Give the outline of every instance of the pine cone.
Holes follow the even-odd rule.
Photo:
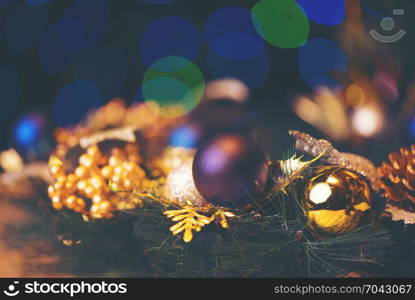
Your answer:
[[[410,149],[406,148],[401,148],[399,153],[395,152],[388,154],[389,162],[383,162],[381,167],[378,168],[379,183],[383,191],[383,195],[386,197],[389,204],[411,212],[415,212],[415,145],[411,145]]]

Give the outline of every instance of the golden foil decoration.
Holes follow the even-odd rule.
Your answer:
[[[190,203],[182,209],[178,210],[169,210],[164,212],[165,215],[173,221],[178,223],[170,227],[170,231],[175,235],[184,232],[183,237],[183,241],[187,243],[191,241],[193,237],[193,230],[197,231],[201,231],[204,226],[210,224],[212,221],[212,219],[208,217],[197,212]]]
[[[353,231],[361,222],[363,216],[370,210],[372,201],[372,192],[368,183],[364,177],[355,171],[344,168],[333,166],[318,168],[313,176],[310,180],[307,185],[304,198],[304,208],[310,227],[314,229],[318,232],[333,234],[347,233]]]
[[[209,224],[213,221],[217,219],[221,227],[227,229],[229,225],[226,218],[231,218],[236,216],[232,212],[226,211],[219,208],[215,209],[214,208],[215,212],[209,217],[201,213],[207,213],[213,209],[212,205],[208,205],[204,207],[198,208],[194,206],[191,202],[187,202],[183,208],[175,210],[169,210],[162,213],[174,222],[178,222],[169,228],[173,235],[176,235],[183,232],[183,242],[189,243],[193,238],[193,231],[199,232],[205,226]]]
[[[334,148],[329,141],[322,139],[317,139],[305,133],[294,130],[289,130],[289,134],[293,136],[296,140],[296,144],[295,145],[296,149],[312,156],[321,156],[320,160],[329,164],[339,166],[353,170],[363,175],[371,182],[372,186],[377,191],[379,188],[377,172],[375,165],[369,160],[361,156],[351,153],[341,152]]]

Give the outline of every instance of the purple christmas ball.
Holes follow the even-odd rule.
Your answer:
[[[258,200],[262,193],[266,183],[268,174],[268,163],[265,155],[261,148],[250,138],[236,133],[228,133],[219,135],[200,147],[195,156],[193,163],[193,176],[195,185],[201,195],[208,201],[213,204],[226,207],[240,207],[250,203],[254,199]]]

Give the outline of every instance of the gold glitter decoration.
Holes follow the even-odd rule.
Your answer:
[[[294,130],[289,130],[289,134],[296,138],[296,149],[312,156],[316,156],[321,155],[321,160],[329,164],[344,167],[356,171],[369,179],[375,191],[379,189],[377,171],[373,163],[364,157],[351,153],[341,152],[334,148],[329,141],[322,139],[317,139],[305,133]]]
[[[351,232],[359,225],[364,215],[370,210],[372,199],[372,192],[368,183],[363,176],[355,171],[339,167],[331,166],[317,169],[316,172],[307,185],[304,200],[304,209],[310,226],[318,232],[337,234]]]
[[[208,203],[203,197],[197,190],[194,184],[192,170],[192,161],[189,161],[174,170],[167,175],[166,183],[164,187],[165,195],[168,199],[175,202],[180,205],[185,205],[187,201],[191,202],[195,206],[203,206]]]
[[[403,221],[405,225],[411,224],[415,224],[415,213],[397,207],[389,204],[387,204],[385,211],[390,214],[392,221]]]
[[[237,216],[231,212],[227,211],[224,211],[220,209],[215,212],[215,214],[210,218],[215,218],[215,217],[219,218],[219,224],[220,224],[222,228],[227,229],[229,226],[227,219],[228,218],[232,218]]]
[[[166,175],[187,163],[192,162],[196,151],[195,149],[191,149],[180,147],[176,147],[168,146],[160,157],[155,158],[151,164],[157,169],[159,169]]]
[[[217,209],[215,213],[209,217],[208,217],[198,212],[201,211],[205,212],[210,209],[208,207],[202,208],[198,208],[193,206],[191,202],[187,202],[187,205],[180,209],[176,210],[169,210],[162,213],[173,221],[178,223],[170,227],[170,230],[174,236],[182,232],[183,232],[183,242],[189,243],[193,238],[193,231],[199,232],[205,226],[209,224],[217,218],[219,218],[219,222],[221,226],[225,229],[229,227],[226,217],[232,218],[236,216],[233,213],[219,209]]]
[[[86,221],[89,221],[89,216],[93,218],[109,218],[113,216],[113,212],[117,210],[131,209],[142,205],[141,200],[121,196],[112,190],[116,190],[132,194],[135,186],[144,185],[147,180],[144,170],[137,164],[142,160],[138,153],[138,144],[126,144],[124,148],[113,148],[109,157],[100,152],[99,148],[95,145],[88,147],[85,153],[79,157],[79,164],[72,173],[65,173],[63,160],[54,155],[51,156],[49,162],[49,170],[55,182],[48,187],[48,194],[52,201],[52,205],[55,209],[59,210],[65,207],[76,212],[81,213]]]

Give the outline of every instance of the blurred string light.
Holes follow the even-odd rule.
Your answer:
[[[258,34],[252,22],[249,9],[235,6],[227,6],[216,11],[210,15],[204,24],[203,32],[206,42],[215,54],[230,59],[244,59],[256,56],[264,49],[264,44],[263,40]]]
[[[249,90],[247,86],[241,81],[237,79],[233,78],[222,78],[224,79],[213,80],[206,84],[205,93],[202,100],[226,99],[232,100],[236,102],[244,102],[248,99],[249,95]]]
[[[76,60],[74,64],[74,78],[81,80],[92,80],[101,92],[104,101],[120,96],[126,80],[128,68],[128,56],[119,49],[108,47],[95,47],[81,54]]]
[[[52,0],[26,0],[26,4],[30,6],[34,6],[43,5],[51,1]]]
[[[362,88],[359,85],[355,84],[351,84],[347,87],[346,92],[346,101],[350,106],[355,108],[363,105],[366,101],[364,92]]]
[[[239,80],[248,86],[249,89],[254,89],[263,85],[268,77],[270,70],[270,60],[269,53],[265,47],[257,56],[252,57],[242,60],[229,59],[222,56],[216,55],[213,51],[209,51],[207,58],[207,65],[208,71],[212,76],[214,78],[234,78]]]
[[[5,31],[7,47],[12,53],[19,54],[29,49],[39,40],[46,29],[48,24],[48,10],[46,6],[34,6],[18,5],[8,16],[5,25]]]
[[[355,136],[359,136],[365,138],[369,138],[376,135],[384,128],[385,118],[385,111],[377,88],[373,86],[373,82],[365,76],[359,76],[353,75],[353,83],[349,84],[345,90],[344,96],[344,101],[348,106],[350,125],[350,130]]]
[[[371,89],[370,82],[365,78],[361,78],[352,83],[343,92],[338,90],[331,90],[327,88],[318,88],[312,97],[303,96],[297,97],[293,103],[293,110],[301,119],[315,127],[331,138],[332,140],[343,141],[358,137],[369,138],[374,136],[380,132],[384,127],[385,119],[384,110],[375,90]]]
[[[83,50],[95,44],[101,37],[107,28],[109,15],[109,5],[107,0],[75,0],[72,5],[65,9],[64,13],[64,17],[55,24],[51,25],[45,35],[44,35],[38,48],[38,53],[41,64],[46,72],[50,74],[56,74],[66,69],[73,61],[76,56]]]
[[[346,140],[350,137],[349,122],[345,105],[339,95],[327,88],[319,87],[312,97],[301,96],[294,100],[293,105],[293,110],[301,119],[317,128],[332,139],[338,141]]]
[[[148,107],[155,113],[163,117],[179,117],[191,111],[199,102],[203,96],[205,85],[204,77],[198,66],[189,60],[183,57],[173,56],[168,56],[158,60],[149,67],[144,76],[141,89],[143,97]]]
[[[340,86],[339,82],[336,77],[347,71],[347,62],[348,60],[346,54],[332,41],[322,38],[309,39],[305,45],[300,48],[298,58],[298,64],[300,73],[303,79],[308,85],[310,88],[314,89],[320,86],[325,86],[330,88],[334,88]]]
[[[91,81],[83,80],[78,80],[67,85],[59,91],[55,99],[53,107],[53,118],[57,126],[68,126],[73,125],[84,119],[88,112],[99,107],[104,103],[100,92],[95,85]]]
[[[342,24],[345,19],[345,5],[344,0],[297,0],[297,2],[304,10],[309,19],[314,22],[322,25],[326,25],[330,26]]]
[[[20,77],[16,70],[10,67],[6,66],[0,66],[0,80],[1,102],[2,106],[0,112],[0,123],[4,122],[15,110],[20,99],[21,94]]]
[[[201,37],[196,27],[189,22],[181,18],[173,16],[161,18],[153,22],[146,27],[141,37],[139,46],[141,61],[147,66],[149,66],[161,58],[169,56],[179,56],[193,61],[198,55],[201,45]]]
[[[383,125],[383,119],[381,111],[376,107],[370,106],[362,107],[357,109],[352,113],[351,120],[351,125],[353,130],[361,136],[366,137],[370,137],[378,133],[382,129]]]
[[[293,0],[281,0],[277,1],[271,0],[259,0],[253,7],[251,11],[252,21],[254,22],[256,29],[263,39],[274,46],[282,48],[296,48],[304,44],[307,40],[309,33],[309,21],[301,6],[300,6]]]
[[[19,145],[26,147],[33,146],[39,138],[40,134],[43,129],[45,124],[44,120],[41,115],[36,114],[32,114],[24,117],[19,120],[16,125],[15,130],[15,139]]]

